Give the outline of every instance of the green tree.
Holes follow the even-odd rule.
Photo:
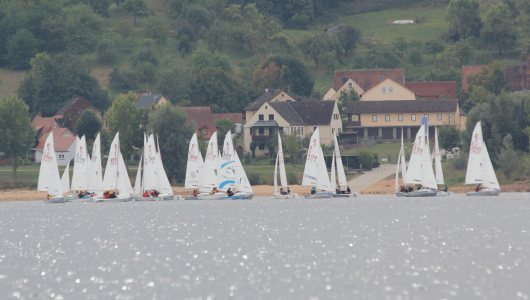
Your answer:
[[[108,9],[112,1],[108,0],[68,0],[68,2],[73,4],[77,4],[81,3],[91,7],[95,13],[96,13],[104,17],[110,16]],[[118,7],[119,6],[119,2],[117,2]]]
[[[353,88],[350,89],[341,91],[340,95],[338,99],[338,104],[337,102],[338,109],[341,114],[344,114],[348,102],[354,101],[358,101],[361,99],[360,98],[357,93]]]
[[[170,105],[164,105],[152,112],[149,116],[148,131],[160,137],[160,150],[163,161],[165,171],[170,181],[174,181],[183,182],[185,177],[186,172],[188,145],[187,140],[189,140],[195,131],[195,121],[187,125],[188,118],[185,112]]]
[[[455,125],[451,125],[447,126],[441,126],[439,132],[439,144],[441,149],[451,150],[452,149],[459,146],[460,144],[460,130],[457,129]]]
[[[374,162],[374,153],[371,151],[363,149],[363,150],[358,151],[357,154],[359,158],[359,163],[362,164],[362,169],[365,170],[370,170],[373,168]]]
[[[513,48],[516,44],[518,36],[517,28],[516,26],[508,5],[500,3],[492,7],[491,7],[487,15],[486,22],[481,35],[484,41],[489,44],[498,48],[500,54],[502,54],[502,48],[506,52],[508,48]]]
[[[145,17],[149,16],[150,12],[149,8],[144,0],[126,0],[126,1],[123,5],[123,7],[127,13],[131,14],[133,16],[134,20],[134,26],[136,26],[136,22],[137,18]]]
[[[467,64],[472,57],[474,56],[475,52],[475,48],[471,43],[469,40],[465,40],[461,39],[462,40],[458,41],[456,45],[451,47],[450,50],[452,54],[453,55],[460,60],[460,64]]]
[[[31,68],[30,61],[38,52],[39,45],[39,41],[34,37],[32,33],[25,29],[20,29],[17,33],[8,40],[7,44],[7,48],[8,52],[6,58],[10,65],[14,69],[27,69]]]
[[[241,93],[243,89],[239,82],[235,80],[229,73],[217,68],[208,67],[200,71],[198,75],[194,91],[195,103],[201,106],[211,106],[213,112],[228,112],[241,110],[247,102],[245,95]]]
[[[109,74],[109,85],[112,90],[124,93],[126,93],[137,88],[137,75],[133,71],[129,70],[121,70],[114,68]]]
[[[282,75],[281,81],[289,87],[288,93],[292,93],[297,95],[309,97],[313,90],[314,82],[310,75],[309,70],[305,64],[299,59],[291,56],[272,56],[266,60],[264,66],[268,66],[272,62],[273,62],[282,69],[285,65],[287,67],[286,71]]]
[[[361,39],[361,31],[357,28],[353,26],[349,25],[345,25],[347,26],[342,26],[339,28],[339,32],[338,34],[340,42],[344,50],[346,55],[348,54],[350,50],[355,50],[357,46]]]
[[[468,112],[474,107],[478,104],[485,102],[487,98],[492,94],[482,86],[480,85],[475,86],[471,85],[468,89],[469,93],[468,98],[467,98],[462,106],[462,109],[467,112]]]
[[[304,42],[302,42],[302,46],[305,53],[315,62],[315,66],[318,67],[320,63],[330,67],[334,66],[339,56],[342,52],[342,47],[337,37],[335,36],[331,36],[325,33],[320,33],[314,36],[308,36]]]
[[[508,133],[504,136],[503,141],[503,146],[498,157],[497,164],[501,169],[504,174],[509,179],[512,173],[512,172],[520,168],[521,161],[517,152],[515,151],[511,134]]]
[[[69,52],[78,54],[89,53],[93,51],[98,41],[99,34],[104,28],[104,23],[102,18],[91,10],[93,9],[84,4],[79,4],[65,8],[66,18],[62,30],[64,34],[64,41]]]
[[[410,49],[407,55],[407,59],[409,63],[413,64],[415,66],[421,65],[423,59],[423,55],[420,49],[416,47]]]
[[[75,132],[79,137],[85,135],[87,141],[94,141],[96,134],[100,131],[102,127],[102,123],[96,113],[89,109],[86,109],[81,115],[77,121],[75,125]]]
[[[466,38],[470,36],[478,37],[480,30],[482,26],[482,22],[480,16],[480,4],[478,0],[451,0],[446,10],[446,14],[445,19],[458,33],[459,38]]]
[[[396,51],[398,56],[400,57],[404,57],[405,53],[409,46],[409,44],[405,41],[405,37],[401,36],[397,38],[396,42],[393,42],[392,45],[393,47]]]
[[[213,15],[207,9],[202,6],[197,4],[187,6],[186,18],[187,22],[191,24],[194,28],[196,33],[202,32],[206,32],[210,27],[212,23],[213,19]]]
[[[133,28],[130,23],[131,22],[125,21],[121,21],[117,26],[115,30],[118,34],[120,34],[123,38],[127,38],[133,32]]]
[[[177,19],[181,14],[183,10],[188,4],[188,0],[169,0],[168,2],[167,0],[166,11],[166,15],[168,18]]]
[[[434,38],[433,39],[426,41],[424,45],[425,49],[427,54],[433,54],[434,56],[435,61],[436,59],[436,54],[444,52],[445,46],[444,44],[440,39]]]
[[[29,108],[17,95],[13,95],[11,98],[3,97],[0,98],[0,152],[4,153],[4,159],[13,158],[12,168],[13,176],[16,178],[17,160],[23,159],[33,145],[36,133],[34,129],[29,125],[31,120],[28,112]]]
[[[401,65],[400,60],[396,53],[394,52],[392,48],[388,47],[374,47],[367,51],[362,57],[363,67],[369,69],[376,69],[380,68],[387,69],[393,69],[397,68]]]
[[[99,42],[98,43],[96,47],[96,55],[98,59],[100,62],[111,63],[115,61],[117,57],[118,53],[113,41],[109,39],[104,39]]]
[[[226,135],[229,130],[233,133],[235,133],[235,124],[230,121],[231,120],[223,119],[217,119],[216,121],[215,119],[215,124],[218,128],[217,132],[218,144],[218,145],[222,145],[225,137]]]
[[[290,156],[293,165],[296,165],[296,160],[299,150],[300,152],[301,141],[298,135],[297,135],[293,133],[293,134],[288,135],[285,141],[285,149]]]
[[[282,53],[287,52],[287,53],[291,53],[295,48],[294,44],[291,38],[289,37],[285,34],[281,32],[272,36],[270,39],[271,42],[279,46]]]
[[[157,86],[164,95],[170,102],[174,104],[178,104],[187,99],[191,99],[192,88],[194,79],[190,71],[177,65],[172,66],[162,70],[158,75]]]
[[[196,51],[192,54],[191,61],[193,71],[197,73],[203,70],[203,69],[211,67],[219,69],[227,73],[232,73],[232,67],[229,60],[227,56],[216,52],[212,54],[208,49],[207,45],[203,42],[199,41]]]
[[[491,93],[499,95],[503,89],[505,89],[507,83],[506,74],[506,70],[505,65],[497,61],[493,61],[488,64],[488,66],[478,73],[469,75],[467,78],[467,83],[471,86],[481,86]]]
[[[126,96],[118,95],[113,102],[111,108],[106,112],[105,117],[109,127],[109,134],[112,139],[119,130],[120,134],[120,150],[127,165],[134,151],[133,146],[139,148],[143,145],[142,132],[139,126],[139,120],[140,114],[137,108],[137,96],[131,92]]]
[[[157,16],[150,16],[146,21],[144,26],[143,31],[145,37],[154,39],[157,43],[161,44],[165,44],[165,42],[168,36],[169,32],[167,25],[163,22],[161,18]]]

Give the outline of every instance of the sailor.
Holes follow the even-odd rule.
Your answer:
[[[290,188],[288,186],[287,189],[287,194],[291,194]]]
[[[230,187],[227,192],[228,196],[230,197],[234,195],[233,191],[232,191]]]
[[[107,199],[111,196],[110,195],[109,191],[105,191],[104,196],[105,199]]]
[[[444,185],[444,189],[443,190],[444,192],[448,192],[448,189],[447,185]]]
[[[316,189],[314,186],[311,190],[311,194],[315,194],[316,193]]]
[[[52,197],[52,195],[48,194],[47,195],[47,199],[53,198]]]
[[[280,189],[280,195],[284,195],[283,187],[281,188]]]
[[[147,191],[146,190],[143,194],[143,197],[149,197],[149,195]]]
[[[477,192],[481,190],[481,184],[479,183],[475,188],[475,192]]]
[[[216,188],[215,187],[211,190],[210,195],[212,195],[216,193]]]
[[[151,193],[152,196],[154,197],[158,197],[158,193],[159,194],[156,190],[153,190]]]
[[[95,192],[92,192],[90,196],[91,197],[92,197],[96,196]]]
[[[409,187],[408,192],[412,192],[415,190],[411,187]]]
[[[83,198],[83,192],[80,191],[78,194],[78,198]]]
[[[351,191],[348,185],[346,192],[347,194],[351,194]]]
[[[193,192],[193,196],[197,196],[197,193],[195,189]]]
[[[340,188],[336,188],[336,194],[341,194],[341,192]]]
[[[116,198],[116,192],[113,192],[113,193],[109,195],[109,198]]]

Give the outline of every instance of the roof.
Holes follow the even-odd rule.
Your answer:
[[[44,129],[43,132],[48,132],[53,126],[53,122],[56,120],[55,117],[47,117],[43,118],[38,115],[33,118],[34,119],[30,122],[30,126],[34,127],[36,131],[41,130],[39,129]],[[60,126],[58,123],[56,125]]]
[[[458,106],[458,100],[454,99],[437,99],[435,100],[398,100],[376,101],[356,101],[348,102],[345,109],[346,113],[351,114],[384,113],[417,113],[440,112],[455,112]]]
[[[390,78],[385,78],[385,79],[380,82],[379,82],[368,90],[366,90],[358,96],[360,96],[364,95],[364,94],[369,92],[373,89],[375,89],[378,85],[382,84],[386,81],[392,81],[396,83],[400,86],[401,86],[405,89],[409,91],[415,95],[416,93],[410,89],[405,86],[404,86],[398,82]],[[372,101],[371,99],[370,101]]]
[[[98,109],[94,107],[91,103],[82,97],[76,97],[78,98],[73,98],[61,107],[55,114],[56,116],[64,114],[66,112],[75,105],[83,105],[83,108],[91,108],[96,111],[100,111]]]
[[[330,124],[333,112],[336,102],[334,101],[303,101],[299,102],[270,102],[271,107],[276,111],[291,125],[328,125]]]
[[[261,120],[253,124],[252,127],[278,127],[278,125],[276,121],[272,120],[265,121]]]
[[[461,89],[462,93],[468,93],[468,87],[467,78],[469,75],[478,73],[488,66],[483,65],[481,66],[462,66]]]
[[[62,129],[66,129],[64,130],[53,129],[54,139],[54,146],[56,150],[63,151],[67,151],[71,145],[75,140],[76,137],[74,136],[60,137],[60,135],[58,135],[61,131],[63,134],[65,130],[69,130],[66,128],[59,128]],[[42,136],[37,147],[34,149],[38,150],[43,149],[47,138],[49,135],[49,133]]]
[[[218,114],[213,114],[213,116],[214,120],[221,119],[229,119],[234,123],[242,123],[243,121],[243,114],[241,113],[220,113]]]
[[[198,129],[205,127],[209,129],[207,134],[202,137],[209,139],[213,133],[213,132],[217,131],[217,127],[216,127],[212,113],[210,107],[180,107],[178,108],[186,112],[188,116],[188,120],[186,124],[189,125],[194,120]]]
[[[279,89],[267,89],[267,92],[266,92],[259,97],[253,102],[247,105],[244,110],[246,111],[249,110],[258,110],[265,103],[270,101],[275,97],[279,95],[282,91]]]
[[[53,128],[54,139],[57,138],[61,137],[66,133],[64,132],[68,132],[71,133],[67,136],[74,136],[74,134],[67,128],[55,128],[54,130]]]
[[[338,91],[348,79],[352,79],[365,91],[370,89],[377,84],[387,78],[390,78],[399,83],[403,85],[405,81],[404,69],[378,69],[376,70],[336,70],[334,78],[334,84],[333,88]]]
[[[154,104],[157,104],[158,102],[163,96],[162,94],[156,95],[151,95],[147,94],[140,97],[137,102],[137,107],[140,108],[152,108],[150,107]]]
[[[406,82],[404,86],[411,90],[415,93],[426,99],[428,98],[433,99],[438,99],[440,95],[450,95],[452,99],[457,99],[456,90],[456,81],[436,81],[434,82]]]

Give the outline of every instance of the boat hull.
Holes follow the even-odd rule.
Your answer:
[[[244,193],[235,193],[233,196],[229,197],[221,197],[220,200],[250,200],[253,198],[254,194]]]
[[[89,195],[85,196],[81,198],[75,195],[68,195],[70,196],[66,196],[66,202],[89,202],[91,198]]]
[[[115,198],[111,198],[105,199],[105,198],[101,196],[96,196],[98,197],[92,197],[90,200],[90,202],[95,203],[108,203],[121,202],[125,202],[132,201],[133,197],[131,196],[119,196]]]
[[[438,191],[430,190],[416,190],[414,191],[405,193],[399,192],[395,192],[397,197],[429,197],[436,196]]]
[[[477,192],[469,192],[465,194],[468,196],[498,196],[501,192],[500,190],[490,189],[483,189]]]
[[[62,196],[55,196],[57,197],[52,197],[48,199],[44,200],[44,203],[65,203],[66,201],[66,197]]]
[[[350,193],[352,194],[332,194],[332,197],[335,198],[349,198],[358,197],[359,195],[358,193],[354,192]]]
[[[186,200],[218,200],[225,194],[216,193],[212,194],[206,193],[201,193],[195,196],[190,196],[183,198]]]
[[[448,192],[444,191],[438,191],[437,194],[437,196],[453,196],[454,194],[454,192],[446,191]]]
[[[276,199],[291,199],[296,198],[300,195],[294,193],[288,194],[283,195],[279,193],[275,193],[274,195]]]
[[[307,199],[317,199],[332,198],[332,193],[328,192],[318,192],[314,194],[307,194],[303,196]]]
[[[180,199],[180,196],[176,195],[163,194],[159,194],[158,197],[149,196],[147,197],[140,195],[133,196],[133,200],[136,201],[169,201],[177,199]]]

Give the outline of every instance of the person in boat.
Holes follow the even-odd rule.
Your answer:
[[[341,194],[341,191],[339,187],[337,188],[336,189],[336,194]]]
[[[444,189],[443,190],[444,192],[448,192],[448,189],[447,185],[444,185]]]
[[[105,199],[107,199],[111,196],[110,195],[109,191],[105,191],[103,195]]]
[[[193,192],[193,196],[197,196],[197,193],[195,189]]]
[[[147,191],[144,191],[143,195],[141,196],[145,197],[149,197],[149,195]]]
[[[211,190],[210,195],[212,195],[216,193],[216,188],[215,187]]]
[[[114,192],[110,194],[109,197],[110,198],[116,198],[117,196],[116,197],[116,192]]]
[[[481,184],[478,184],[475,188],[475,192],[477,192],[481,190],[482,189]]]
[[[316,193],[316,189],[314,186],[311,190],[311,194],[315,194]]]
[[[84,196],[84,194],[81,190],[78,194],[78,198],[83,198]]]
[[[291,194],[291,191],[289,187],[287,187],[287,194]]]
[[[405,186],[401,186],[400,191],[401,193],[405,193],[408,191],[403,187]]]
[[[232,191],[230,187],[227,192],[228,197],[230,197],[234,195],[233,191]]]
[[[408,192],[413,192],[414,191],[413,187],[409,187],[408,190]]]
[[[279,190],[280,194],[280,195],[284,195],[285,194],[283,188],[284,187],[280,188],[280,192]]]
[[[92,192],[90,195],[90,197],[92,197],[96,196],[95,192]]]
[[[346,192],[346,194],[351,194],[351,190],[349,186],[348,185]]]
[[[422,188],[422,186],[421,185],[417,185],[417,190],[423,189]]]
[[[47,195],[47,199],[53,198],[52,197],[52,195],[48,194]]]

